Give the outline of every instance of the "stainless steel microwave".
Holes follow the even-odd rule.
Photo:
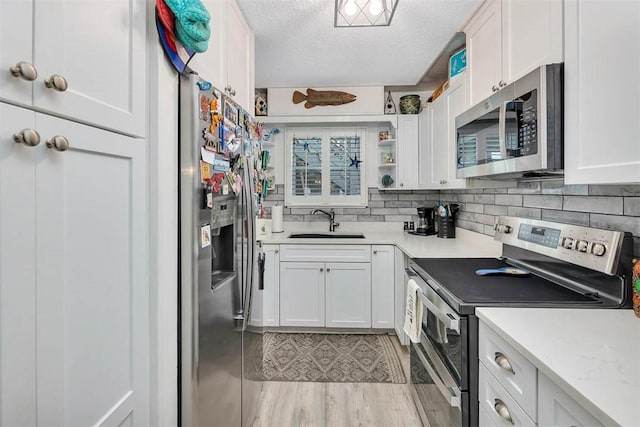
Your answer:
[[[461,178],[472,178],[485,177],[493,179],[508,179],[557,177],[563,175],[563,64],[552,64],[542,66],[503,88],[457,117],[455,121],[457,134],[456,144],[457,156],[456,177]]]

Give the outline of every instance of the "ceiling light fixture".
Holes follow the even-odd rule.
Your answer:
[[[335,14],[334,27],[357,27],[380,26],[389,26],[393,17],[397,4],[399,0],[335,0]]]

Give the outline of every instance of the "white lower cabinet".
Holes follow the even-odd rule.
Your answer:
[[[592,427],[603,426],[600,422],[582,407],[571,397],[546,376],[540,373],[539,378],[538,400],[539,422],[539,426],[588,426]]]
[[[534,427],[536,424],[527,414],[524,410],[499,382],[489,372],[483,364],[479,365],[479,384],[480,386],[478,395],[480,408],[484,408],[487,412],[488,417],[492,422],[488,425],[503,426],[519,426]]]
[[[560,426],[564,427],[576,426],[602,427],[601,423],[567,393],[540,371],[534,364],[508,343],[495,331],[482,321],[479,324],[479,426]]]
[[[332,327],[371,328],[371,265],[367,263],[325,263],[325,326]]]
[[[390,245],[377,245],[372,247],[371,280],[371,327],[390,329],[394,327],[394,305],[395,301],[394,297],[395,291],[394,287],[395,281],[395,259],[394,246]]]
[[[298,326],[321,327],[325,326],[325,264],[320,262],[280,262],[280,326]]]
[[[0,425],[149,425],[149,327],[147,147],[145,141],[0,103],[0,323]],[[34,146],[14,143],[13,134],[29,127],[40,133],[41,142]],[[65,136],[68,147],[57,137],[58,149],[48,148],[45,141],[56,135]]]
[[[398,339],[402,345],[409,345],[409,338],[403,331],[405,311],[407,278],[404,270],[407,264],[407,257],[399,248],[394,248],[395,266],[394,301],[394,326]]]
[[[261,295],[260,310],[262,326],[278,326],[393,329],[395,321],[395,254],[393,245],[264,245],[263,250],[266,256],[264,288]],[[274,267],[279,264],[278,274]]]

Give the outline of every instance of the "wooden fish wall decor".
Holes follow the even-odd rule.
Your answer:
[[[308,109],[316,106],[339,105],[350,103],[356,100],[356,96],[342,91],[318,91],[308,88],[306,95],[299,91],[294,91],[292,100],[295,105],[305,101],[304,107]]]

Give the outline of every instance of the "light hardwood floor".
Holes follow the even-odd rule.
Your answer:
[[[246,425],[254,427],[320,427],[365,426],[369,427],[422,426],[419,416],[411,396],[409,378],[409,355],[407,350],[400,345],[395,339],[396,346],[407,380],[407,384],[365,383],[325,383],[303,382],[263,382],[260,401],[256,409],[256,415]]]

